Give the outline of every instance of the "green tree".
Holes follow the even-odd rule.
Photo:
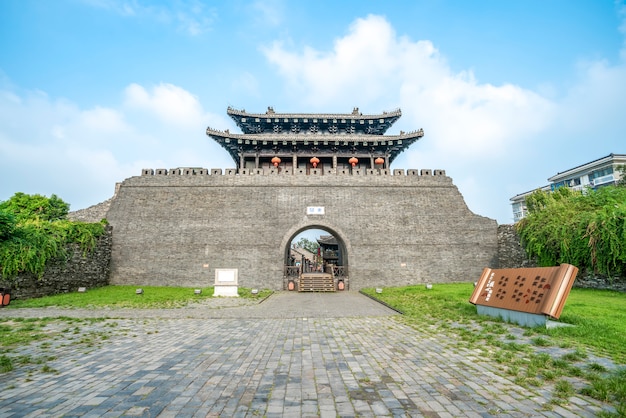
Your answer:
[[[319,247],[319,243],[310,240],[304,237],[302,237],[297,241],[296,245],[301,248],[303,248],[313,253],[317,253],[317,251]]]
[[[552,193],[538,191],[530,195],[527,201],[530,214],[515,225],[529,256],[536,258],[542,266],[551,266],[564,263],[610,275],[626,276],[626,187],[607,186],[596,190],[589,190],[585,193],[573,192],[566,188],[561,188]]]
[[[567,201],[574,197],[582,193],[578,191],[573,191],[566,187],[560,187],[552,192],[548,192],[538,189],[526,198],[526,205],[529,213],[537,212],[559,201]]]
[[[20,192],[16,192],[9,200],[0,203],[0,210],[6,211],[12,213],[15,217],[18,223],[22,221],[38,219],[46,221],[52,221],[65,219],[69,211],[69,204],[65,202],[54,194],[49,197],[37,194],[31,195]]]
[[[0,242],[9,239],[13,235],[16,225],[16,220],[14,215],[10,212],[4,210],[0,210]]]

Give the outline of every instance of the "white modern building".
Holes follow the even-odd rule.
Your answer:
[[[536,190],[540,189],[544,191],[553,191],[560,187],[568,187],[574,190],[584,190],[585,188],[596,189],[603,186],[616,184],[621,179],[621,172],[617,170],[618,166],[626,165],[626,154],[614,154],[612,153],[606,156],[556,174],[548,178],[549,184],[527,192],[519,194],[511,198],[514,223],[526,216],[527,210],[525,201],[526,197]]]

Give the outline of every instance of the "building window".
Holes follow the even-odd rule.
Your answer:
[[[607,167],[603,169],[599,170],[597,170],[589,174],[589,180],[593,180],[597,178],[606,176],[612,174],[613,174],[613,167],[611,166],[612,167]]]

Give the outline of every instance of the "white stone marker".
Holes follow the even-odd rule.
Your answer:
[[[214,297],[222,296],[229,297],[238,297],[238,269],[217,269],[216,267],[215,272]]]

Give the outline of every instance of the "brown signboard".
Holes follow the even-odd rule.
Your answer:
[[[571,289],[578,271],[577,267],[567,264],[563,264],[557,267],[549,267],[506,269],[493,269],[485,268],[478,282],[470,299],[472,304],[512,310],[534,314],[543,314],[558,319]]]

